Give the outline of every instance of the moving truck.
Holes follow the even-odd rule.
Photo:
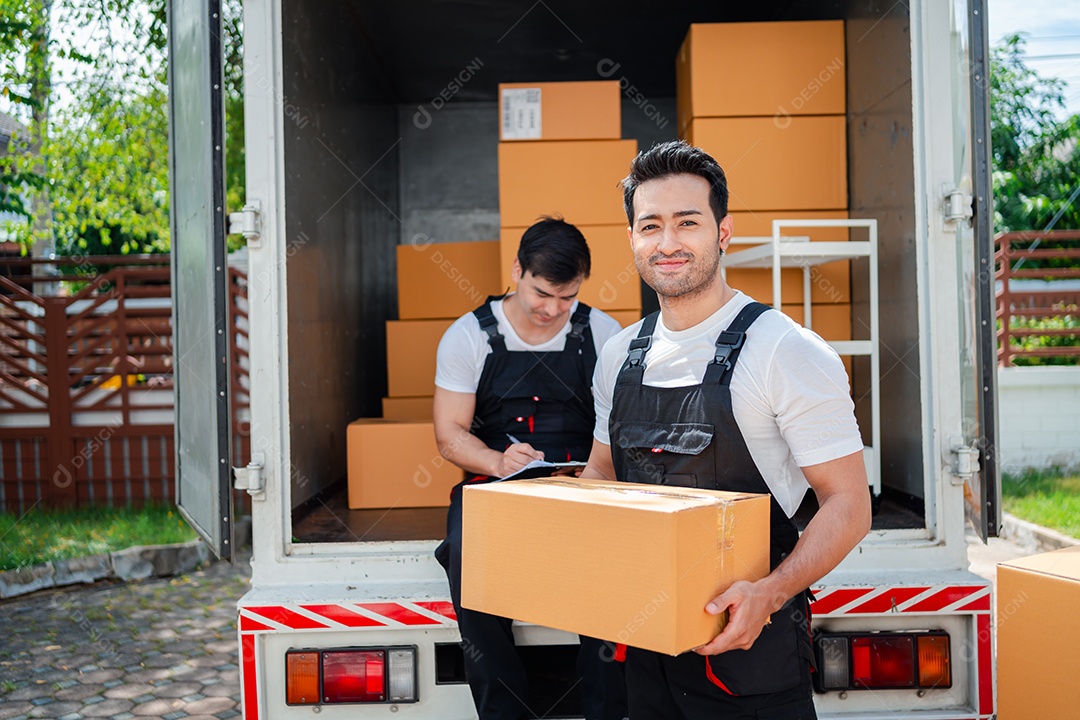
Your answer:
[[[848,358],[857,413],[866,434],[875,510],[872,532],[842,564],[814,587],[813,624],[819,659],[816,704],[823,718],[990,718],[995,712],[991,585],[967,571],[965,527],[970,522],[984,538],[997,533],[998,482],[985,0],[718,3],[704,2],[488,3],[244,0],[246,208],[225,208],[220,0],[172,0],[169,12],[177,487],[182,511],[222,558],[233,556],[233,489],[250,493],[253,545],[251,590],[239,599],[238,624],[244,719],[373,717],[468,718],[475,714],[462,669],[463,652],[444,574],[432,554],[446,527],[443,507],[349,508],[345,498],[348,423],[379,416],[388,390],[386,323],[397,320],[396,251],[405,244],[495,240],[500,236],[498,150],[503,122],[497,84],[599,80],[618,82],[622,136],[642,147],[687,133],[685,118],[725,111],[686,107],[676,65],[691,24],[740,23],[757,32],[771,23],[839,21],[841,47],[830,63],[809,69],[765,117],[777,129],[813,110],[815,97],[842,89],[839,119],[843,213],[853,242],[876,226],[876,255],[855,257],[848,266],[850,339],[872,352]],[[247,237],[249,275],[251,459],[241,468],[230,458],[225,235],[231,227]],[[533,678],[535,715],[571,717],[580,712],[572,686],[576,635],[522,623],[514,631]],[[751,78],[774,50],[764,45],[725,51],[694,80]],[[770,204],[769,176],[783,182],[801,158],[795,151],[756,167],[755,203]],[[415,474],[387,481],[412,484],[442,464],[432,453],[414,458]],[[750,161],[720,155],[737,197]],[[751,84],[770,99],[780,81]],[[640,295],[644,313],[657,305],[647,287]]]

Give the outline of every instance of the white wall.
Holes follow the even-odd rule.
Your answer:
[[[1053,465],[1072,467],[1080,466],[1080,366],[1046,366],[998,368],[999,417],[999,443],[1002,472],[1016,472],[1025,467],[1044,468]]]

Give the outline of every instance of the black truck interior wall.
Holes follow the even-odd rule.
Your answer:
[[[425,235],[436,241],[486,240],[499,237],[496,148],[498,140],[497,83],[502,82],[616,79],[624,83],[623,137],[637,139],[640,149],[675,136],[675,56],[690,23],[840,19],[845,21],[850,217],[877,217],[880,241],[880,297],[883,484],[891,498],[903,501],[911,511],[878,515],[881,526],[923,527],[923,473],[916,284],[910,25],[906,4],[867,0],[742,3],[690,2],[657,4],[640,0],[589,2],[369,2],[358,0],[329,3],[282,0],[282,88],[278,106],[283,115],[292,500],[294,509],[339,486],[345,475],[347,422],[361,416],[377,417],[386,388],[385,320],[396,318],[395,246]],[[853,338],[867,338],[865,265],[852,264]],[[862,427],[869,429],[869,362],[855,362],[854,394]],[[718,73],[733,72],[754,58],[734,57]],[[645,291],[647,309],[656,299]]]

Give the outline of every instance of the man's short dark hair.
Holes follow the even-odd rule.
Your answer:
[[[523,232],[517,255],[523,273],[527,271],[556,285],[563,285],[579,278],[587,278],[591,270],[591,256],[586,240],[578,228],[562,219],[545,216]]]
[[[632,162],[629,175],[622,181],[625,211],[630,225],[634,224],[634,197],[637,189],[643,182],[681,174],[692,174],[704,179],[710,184],[710,205],[715,216],[717,224],[728,214],[728,189],[724,171],[714,158],[704,151],[680,140],[655,144],[650,150],[640,152]]]

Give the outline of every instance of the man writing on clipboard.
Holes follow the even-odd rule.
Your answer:
[[[463,643],[467,678],[481,720],[528,718],[526,671],[514,645],[510,620],[460,607],[461,555],[461,491],[464,484],[489,481],[512,475],[533,461],[563,462],[588,460],[595,418],[591,384],[596,360],[604,343],[622,329],[612,317],[575,300],[581,284],[589,276],[591,261],[586,240],[577,228],[561,219],[543,218],[524,232],[513,267],[514,293],[495,298],[454,322],[444,335],[438,348],[433,415],[437,444],[443,457],[466,471],[466,480],[452,491],[446,539],[435,552],[446,570]],[[582,637],[578,663],[586,720],[621,720],[625,715],[625,690],[621,668],[598,640]]]

